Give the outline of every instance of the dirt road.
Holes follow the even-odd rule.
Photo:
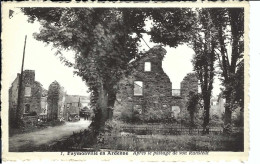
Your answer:
[[[42,130],[37,131],[28,133],[20,134],[15,135],[9,138],[9,151],[14,152],[24,150],[28,147],[33,148],[31,147],[36,147],[40,145],[50,143],[54,141],[73,134],[73,132],[77,132],[84,129],[88,128],[91,122],[86,120],[81,119],[80,121],[76,122],[67,122],[63,125],[54,127],[49,127]]]

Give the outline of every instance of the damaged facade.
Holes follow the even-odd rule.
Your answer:
[[[75,113],[79,115],[80,110],[88,106],[89,101],[89,97],[85,96],[73,95],[67,95],[64,87],[60,85],[57,81],[52,82],[49,87],[48,90],[44,89],[40,82],[35,81],[35,70],[24,70],[23,73],[22,86],[21,84],[20,108],[17,107],[18,101],[18,96],[19,82],[21,75],[18,73],[9,90],[9,123],[10,127],[14,128],[18,127],[18,124],[22,124],[26,127],[35,125],[40,121],[51,121],[59,119],[63,119],[68,120],[69,114]]]
[[[9,90],[9,125],[13,127],[17,121],[18,119],[22,118],[23,121],[25,125],[30,124],[35,124],[36,121],[37,123],[37,117],[34,116],[43,112],[41,106],[42,90],[43,90],[42,86],[39,82],[35,81],[35,71],[33,70],[26,70],[24,71],[23,72],[23,76],[21,88],[20,104],[21,108],[18,110],[17,106],[18,104],[18,98],[19,80],[21,76],[19,73],[16,78],[13,82]]]
[[[188,95],[189,91],[193,91],[198,92],[198,80],[194,74],[189,74],[186,76],[181,84],[181,89],[172,89],[172,83],[169,77],[164,71],[162,67],[162,60],[166,54],[166,50],[158,46],[152,48],[140,58],[133,62],[135,68],[130,75],[121,80],[119,84],[119,91],[117,95],[117,102],[115,103],[114,116],[116,117],[125,110],[130,111],[134,113],[144,114],[148,113],[153,110],[168,116],[176,116],[185,106],[186,102],[186,95]]]
[[[66,93],[64,87],[63,87],[56,81],[55,81],[51,83],[48,90],[47,103],[47,119],[50,120],[55,120],[59,118],[63,117],[64,108],[65,104],[65,99]]]

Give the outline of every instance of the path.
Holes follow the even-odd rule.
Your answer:
[[[27,147],[36,147],[40,145],[50,143],[54,141],[73,134],[73,130],[75,132],[88,128],[91,122],[86,120],[81,119],[80,121],[76,122],[66,122],[64,125],[52,127],[49,127],[38,131],[20,134],[15,135],[9,138],[9,151],[15,152],[20,150],[20,151],[25,149]]]

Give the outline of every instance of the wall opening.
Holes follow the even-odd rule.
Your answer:
[[[134,112],[140,114],[142,114],[142,106],[140,105],[134,105]]]
[[[31,87],[25,87],[25,97],[30,97],[31,95]]]
[[[141,81],[134,81],[134,95],[137,96],[142,96],[143,94],[143,82]]]
[[[151,62],[145,62],[144,67],[144,71],[146,72],[150,72],[151,70]]]
[[[25,109],[24,113],[29,113],[30,111],[30,104],[25,104]]]
[[[180,112],[180,107],[178,106],[172,106],[171,117],[175,117],[176,118]]]

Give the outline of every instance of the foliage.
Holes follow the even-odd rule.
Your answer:
[[[225,116],[224,120],[227,128],[231,123],[232,111],[237,107],[237,103],[243,109],[243,105],[244,97],[243,99],[244,92],[242,91],[244,83],[243,80],[243,71],[244,40],[244,8],[227,8],[223,9],[217,8],[219,9],[214,9],[212,13],[211,13],[213,22],[217,30],[217,39],[220,47],[218,55],[218,59],[220,64],[222,79],[222,83],[224,87],[224,91],[223,92],[226,99],[225,112]],[[231,55],[227,50],[230,45],[231,49]],[[242,81],[237,83],[234,85],[235,81]]]
[[[213,114],[210,118],[211,120],[209,124],[211,127],[223,127],[223,120],[222,116],[216,115],[218,114]]]
[[[214,70],[214,63],[216,59],[215,53],[215,49],[217,45],[216,40],[216,30],[212,21],[211,14],[210,16],[211,9],[198,9],[195,11],[186,8],[184,9],[170,11],[166,9],[159,13],[152,15],[152,17],[155,23],[151,33],[153,42],[157,42],[162,43],[171,47],[176,47],[176,46],[185,42],[189,44],[193,49],[195,53],[193,60],[193,65],[199,79],[202,90],[202,99],[203,99],[205,115],[204,116],[204,127],[206,128],[209,123],[209,116],[210,102],[211,92],[213,88]],[[180,25],[174,28],[175,24]]]
[[[172,117],[171,114],[170,110],[164,110],[149,109],[149,110],[144,112],[141,114],[136,111],[124,110],[121,113],[119,120],[121,120],[128,123],[165,123],[176,122],[177,120],[177,118]]]
[[[233,109],[232,116],[232,125],[236,127],[243,127],[244,123],[244,116],[243,118],[244,113],[239,106],[238,109],[237,107],[234,111]]]
[[[117,150],[140,151],[198,151],[243,151],[243,137],[240,133],[238,134],[234,134],[230,136],[220,135],[203,135],[205,136],[197,135],[179,135],[175,136],[163,135],[147,135],[144,138],[140,137],[138,138],[136,135],[132,136],[108,136],[105,143],[102,146],[102,148]]]
[[[91,93],[91,105],[94,110],[95,115],[93,125],[95,124],[96,128],[103,127],[104,123],[107,119],[107,108],[114,106],[119,80],[127,73],[130,68],[129,64],[131,60],[139,55],[137,52],[138,44],[143,32],[144,23],[147,18],[151,18],[155,21],[154,30],[163,25],[158,21],[166,15],[176,21],[175,24],[170,23],[164,24],[176,30],[173,34],[175,39],[171,41],[171,46],[176,46],[180,43],[188,39],[184,33],[188,31],[192,25],[191,21],[185,22],[186,18],[190,18],[191,14],[191,9],[159,9],[115,8],[23,8],[22,11],[29,16],[29,21],[33,22],[36,20],[40,22],[42,27],[39,33],[34,35],[36,39],[52,45],[58,49],[57,54],[65,65],[72,66],[76,69],[75,73],[83,79],[87,84]],[[62,54],[62,50],[71,50],[75,52],[75,64],[69,62]],[[151,40],[157,40],[154,34]]]
[[[150,33],[151,35],[151,40],[156,43],[161,43],[165,45],[169,45],[171,47],[176,47],[181,44],[185,43],[190,41],[191,36],[194,23],[195,25],[195,20],[194,18],[195,14],[192,10],[191,8],[161,8],[159,9],[154,9],[149,11],[150,16],[154,23]]]
[[[37,116],[37,112],[36,111],[32,111],[28,114],[26,115],[28,116]]]
[[[191,91],[188,96],[187,107],[188,112],[189,110],[190,118],[190,125],[192,128],[195,124],[194,123],[194,115],[199,109],[201,105],[200,104],[200,95],[195,93]]]
[[[65,65],[75,67],[75,74],[81,77],[87,84],[91,93],[91,106],[95,114],[93,125],[98,129],[103,127],[104,123],[107,119],[107,108],[115,106],[114,105],[117,89],[117,83],[129,68],[129,62],[139,54],[137,52],[139,37],[132,37],[132,34],[137,33],[140,35],[140,31],[144,25],[144,15],[140,9],[90,8],[22,8],[23,12],[28,15],[31,22],[38,20],[41,24],[41,28],[40,33],[34,35],[37,40],[50,44],[55,48],[57,48],[57,54]],[[62,54],[62,50],[71,50],[75,52],[75,64],[69,62]]]
[[[198,28],[194,29],[194,32],[191,45],[192,45],[192,47],[195,52],[195,54],[193,58],[193,66],[195,71],[196,71],[199,81],[200,81],[201,93],[203,101],[204,113],[204,119],[203,126],[205,130],[205,133],[208,133],[209,119],[210,101],[213,87],[213,83],[215,72],[214,73],[215,68],[214,67],[216,58],[215,49],[216,47],[217,49],[216,34],[216,29],[212,21],[211,15],[212,9],[200,9],[202,10],[197,10],[198,14],[198,18],[197,16],[198,22],[197,27]]]
[[[234,108],[241,108],[241,112],[245,111],[244,110],[244,59],[242,59],[242,61],[238,64],[237,69],[237,71],[235,75],[234,88],[233,90],[234,94],[233,92],[234,98]]]
[[[132,122],[133,115],[132,111],[128,110],[122,110],[122,112],[120,114],[119,119],[126,122]]]
[[[158,110],[153,109],[149,109],[148,111],[144,113],[144,119],[142,119],[146,122],[152,122],[150,123],[160,122],[164,120],[165,119],[166,119],[164,115],[164,111],[158,109]]]

